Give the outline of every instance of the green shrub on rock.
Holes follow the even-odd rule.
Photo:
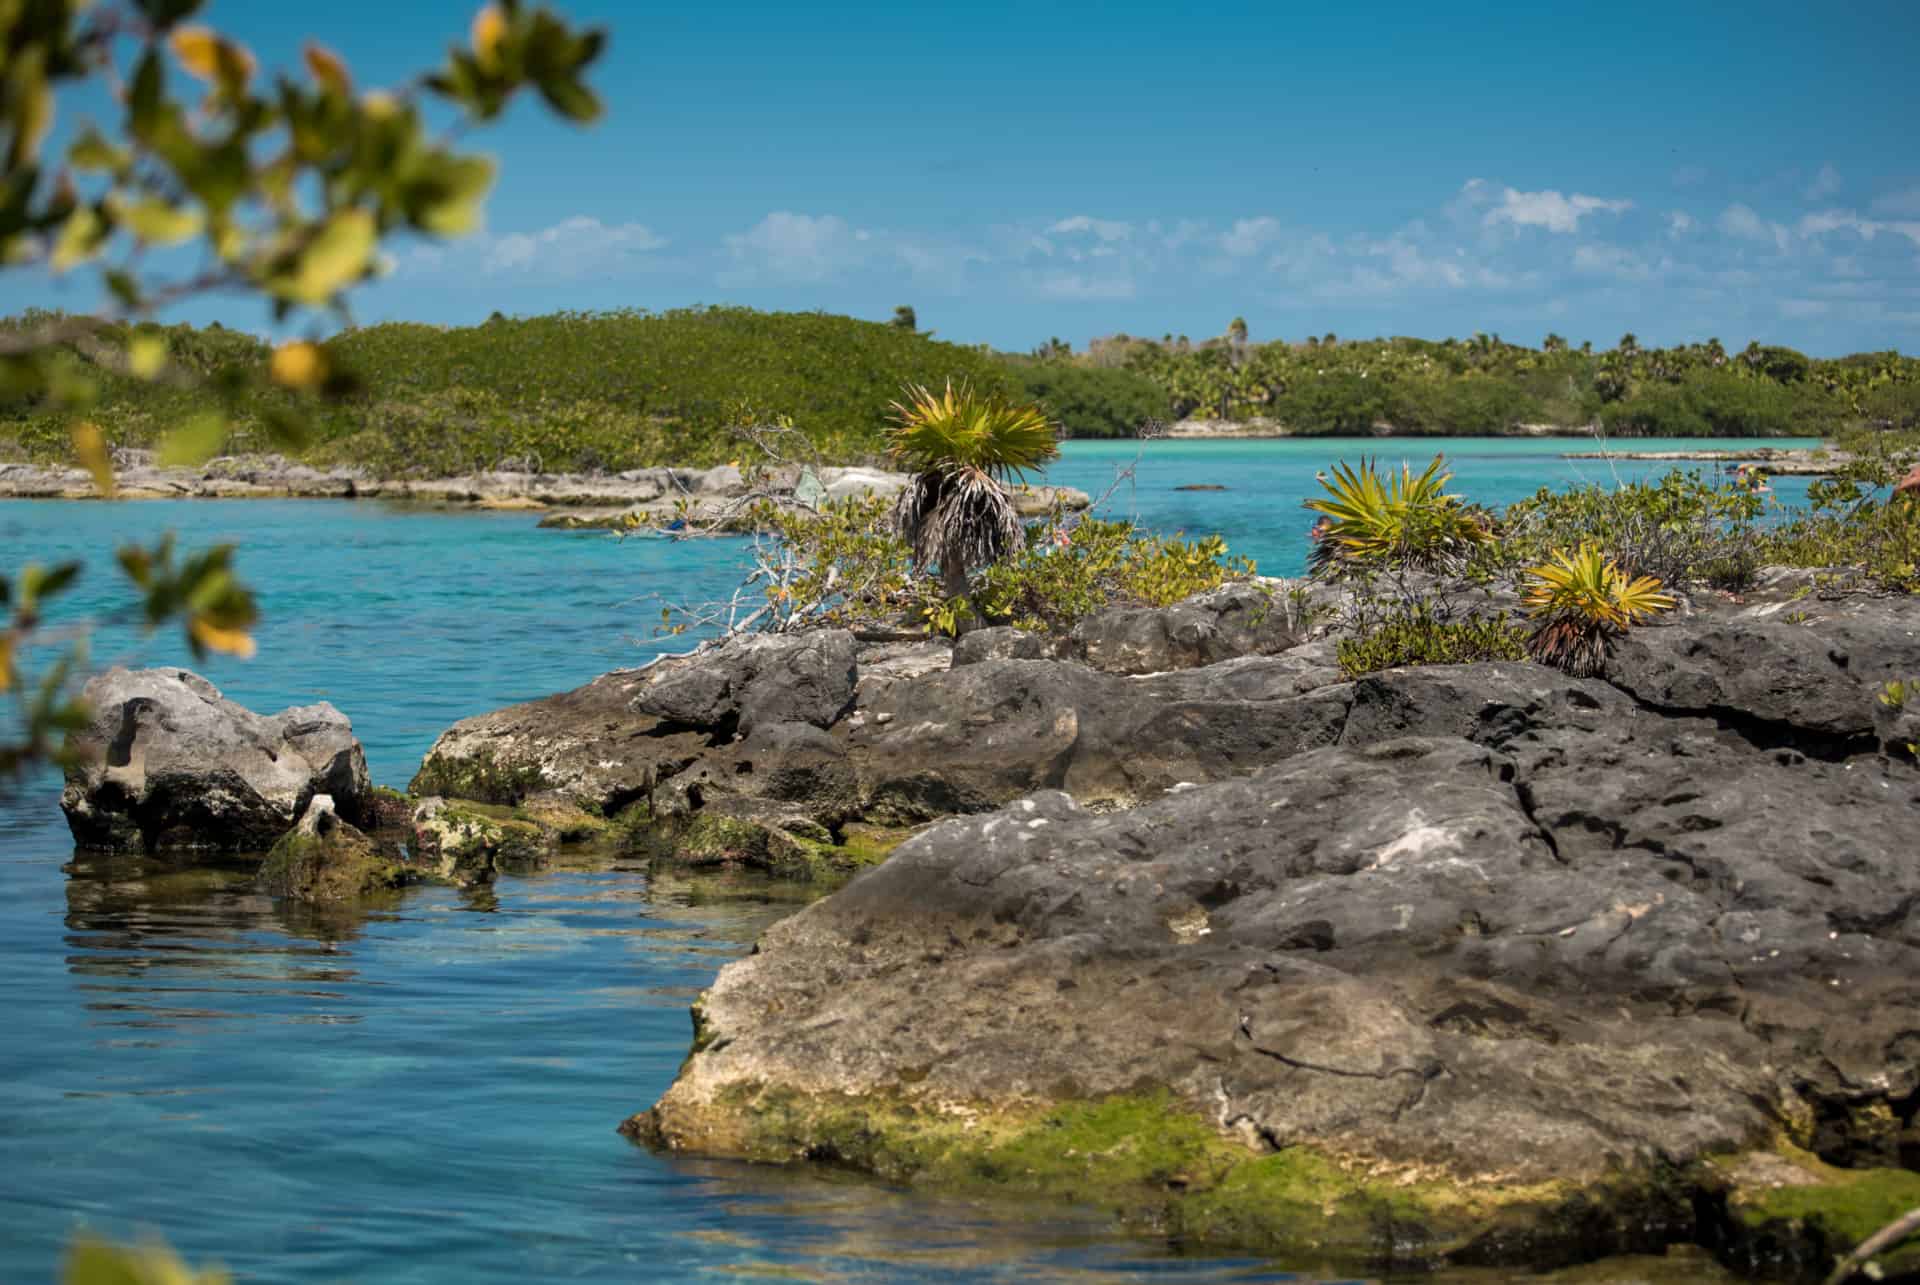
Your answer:
[[[1471,614],[1452,620],[1435,611],[1429,601],[1422,600],[1385,615],[1362,634],[1338,639],[1335,652],[1342,673],[1350,678],[1400,666],[1459,664],[1487,661],[1516,661],[1526,659],[1525,631],[1510,618],[1495,614]]]

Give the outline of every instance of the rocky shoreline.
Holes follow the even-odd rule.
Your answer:
[[[1826,449],[1751,447],[1744,449],[1706,448],[1684,451],[1642,451],[1622,450],[1564,453],[1561,458],[1573,460],[1607,460],[1706,462],[1721,464],[1750,464],[1764,475],[1828,476],[1851,463],[1853,458],[1848,452]]]
[[[317,499],[382,500],[490,510],[556,510],[555,519],[542,526],[613,529],[655,526],[678,519],[736,530],[744,524],[743,503],[756,492],[737,466],[723,465],[706,469],[646,468],[609,475],[496,471],[446,478],[382,478],[355,466],[317,468],[276,455],[223,456],[194,467],[162,467],[146,451],[122,451],[115,463],[117,499]],[[91,499],[100,496],[92,475],[84,469],[0,462],[0,499]],[[866,467],[827,467],[818,471],[819,500],[892,495],[905,484],[906,475]],[[1034,486],[1015,490],[1023,514],[1039,515],[1057,503],[1070,512],[1089,507],[1089,497],[1073,488]],[[795,503],[802,470],[790,467],[773,471],[758,487],[780,502]]]
[[[1592,680],[1521,662],[1434,666],[1343,678],[1323,623],[1335,589],[1297,582],[1241,582],[1167,609],[1108,608],[1055,639],[990,628],[950,640],[889,640],[840,630],[742,638],[459,723],[434,743],[406,799],[358,798],[332,729],[287,807],[330,805],[279,857],[280,888],[332,889],[312,845],[339,842],[372,888],[415,877],[469,879],[580,840],[626,843],[678,864],[747,866],[850,883],[777,925],[694,1006],[692,1052],[665,1097],[624,1126],[645,1144],[702,1155],[838,1165],[929,1189],[1089,1203],[1154,1236],[1360,1268],[1560,1264],[1695,1244],[1742,1273],[1818,1277],[1846,1250],[1920,1200],[1920,709],[1888,698],[1890,681],[1920,677],[1920,599],[1822,596],[1810,571],[1772,571],[1743,599],[1703,593],[1666,625],[1633,630]],[[82,842],[189,838],[214,774],[226,800],[245,798],[234,755],[168,751],[183,715],[137,701],[214,700],[182,678],[170,696],[110,675],[91,734],[107,766],[69,778],[69,815]],[[412,836],[402,871],[351,843],[350,827],[385,808]],[[325,713],[291,710],[255,736],[318,736]]]

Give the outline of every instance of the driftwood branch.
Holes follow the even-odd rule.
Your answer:
[[[1825,1285],[1840,1285],[1862,1269],[1872,1257],[1897,1244],[1920,1230],[1920,1207],[1891,1222],[1859,1244],[1846,1258],[1842,1259],[1826,1280]]]

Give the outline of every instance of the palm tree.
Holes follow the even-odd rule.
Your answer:
[[[937,566],[947,598],[962,598],[968,593],[970,569],[999,561],[1023,546],[1025,533],[1007,484],[1058,456],[1054,425],[1036,405],[1012,403],[997,395],[980,395],[963,382],[957,389],[950,379],[942,395],[909,383],[902,400],[892,404],[894,421],[885,434],[888,455],[914,474],[895,502],[894,521],[919,565]]]

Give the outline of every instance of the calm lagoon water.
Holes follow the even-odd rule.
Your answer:
[[[688,1046],[688,1004],[718,968],[805,896],[802,888],[748,879],[684,879],[621,864],[566,867],[470,893],[423,889],[367,911],[319,916],[252,893],[246,871],[75,855],[57,808],[58,779],[43,775],[0,803],[0,1084],[0,1281],[47,1282],[75,1228],[125,1237],[151,1230],[252,1280],[433,1282],[804,1278],[943,1281],[1304,1279],[1247,1259],[1183,1258],[1111,1236],[1096,1218],[924,1199],[851,1178],[657,1157],[616,1137],[613,1126],[664,1090]],[[326,698],[351,715],[377,780],[403,787],[434,735],[459,718],[571,686],[687,642],[651,637],[661,601],[714,598],[738,576],[739,541],[664,542],[538,531],[529,515],[439,512],[323,501],[77,503],[0,501],[0,564],[83,555],[91,568],[60,620],[91,623],[94,663],[188,664],[172,634],[147,640],[112,615],[125,602],[102,554],[115,542],[175,530],[188,548],[230,538],[266,613],[255,661],[212,660],[199,667],[232,698],[264,711]],[[1120,465],[1137,464],[1108,507],[1163,530],[1220,531],[1270,573],[1299,570],[1314,470],[1363,452],[1424,464],[1426,443],[1328,441],[1071,443],[1048,479],[1103,493]],[[1611,479],[1608,465],[1557,458],[1580,443],[1512,440],[1443,442],[1465,494],[1496,504],[1563,481]],[[1620,463],[1621,478],[1668,467]]]

